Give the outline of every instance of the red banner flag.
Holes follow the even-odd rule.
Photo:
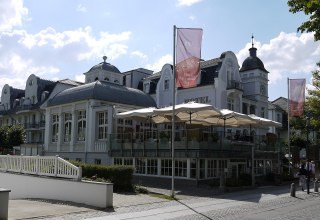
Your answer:
[[[302,115],[304,110],[305,94],[306,80],[304,79],[289,79],[289,96],[290,116],[300,116]]]
[[[176,62],[176,86],[185,88],[196,87],[197,85],[197,80],[200,74],[200,65],[201,51],[202,33],[202,29],[179,28],[177,29]]]

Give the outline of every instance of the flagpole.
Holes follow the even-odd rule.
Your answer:
[[[288,168],[289,172],[289,176],[291,173],[291,169],[290,165],[291,159],[291,151],[290,147],[291,149],[290,142],[290,82],[289,84],[290,80],[288,76],[287,80],[288,96],[287,106],[288,114],[288,121],[287,119],[288,123],[287,125],[288,131],[288,148],[289,160],[289,164]]]
[[[171,146],[172,150],[171,154],[172,158],[172,181],[171,185],[172,185],[171,191],[171,195],[174,199],[175,194],[174,187],[174,179],[175,173],[174,175],[175,168],[174,153],[174,149],[175,131],[175,103],[176,77],[176,36],[176,27],[174,24],[173,30],[174,34],[173,39],[173,87],[172,106],[173,106],[172,113],[172,127],[171,132],[172,130],[171,139]]]

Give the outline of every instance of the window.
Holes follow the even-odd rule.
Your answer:
[[[120,84],[119,80],[114,80],[114,83],[119,84]]]
[[[94,164],[100,165],[101,163],[101,159],[94,159]]]
[[[108,119],[108,113],[106,112],[99,112],[98,115],[98,140],[106,140],[107,138]]]
[[[263,106],[261,109],[261,117],[264,118],[265,118],[265,108]]]
[[[217,160],[211,160],[213,159],[207,161],[207,177],[210,178],[218,177],[218,173]]]
[[[187,160],[175,160],[175,176],[186,177],[187,177]]]
[[[59,129],[59,115],[52,115],[51,120],[52,130],[51,137],[52,135],[51,140],[54,143],[58,141]]]
[[[145,166],[146,162],[145,164],[145,159],[140,158],[136,158],[135,169],[136,167],[136,174],[145,174]]]
[[[277,122],[281,122],[281,118],[279,113],[277,113]]]
[[[157,163],[157,159],[148,159],[147,162],[147,174],[153,175],[157,175],[158,174],[157,169],[158,168]]]
[[[230,97],[228,98],[227,99],[227,103],[229,111],[230,110],[234,110],[234,99]]]
[[[164,90],[169,90],[169,79],[165,79],[164,82]]]
[[[161,175],[166,176],[172,176],[172,163],[171,159],[162,159],[161,162]]]
[[[254,160],[254,171],[256,175],[263,175],[264,169],[264,160]]]
[[[110,81],[108,77],[105,77],[104,80],[106,81]]]
[[[150,84],[149,83],[145,83],[144,86],[144,91],[145,93],[149,93]]]
[[[196,174],[197,170],[197,160],[195,159],[191,159],[190,162],[190,178],[194,178],[193,179],[197,178]]]
[[[114,158],[114,165],[122,165],[122,158]]]
[[[77,163],[78,162],[81,162],[83,160],[80,158],[76,158]]]
[[[78,111],[77,118],[77,140],[80,141],[85,141],[86,125],[86,111],[84,110],[80,110],[82,111]]]
[[[132,166],[133,164],[133,159],[131,158],[124,158],[123,162],[123,166],[124,165]]]
[[[266,86],[262,85],[260,87],[260,94],[265,95],[266,93],[265,87]]]
[[[95,81],[98,81],[99,80],[97,76],[95,79]]]
[[[71,113],[65,113],[64,116],[64,142],[70,142],[71,138],[71,134],[72,122],[72,117]]]

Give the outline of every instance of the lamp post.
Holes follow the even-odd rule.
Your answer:
[[[309,165],[310,167],[309,152],[309,134],[310,118],[310,114],[307,113],[306,122],[306,133],[307,131],[306,138],[306,150],[307,166],[307,194],[311,193],[310,192],[310,169]]]

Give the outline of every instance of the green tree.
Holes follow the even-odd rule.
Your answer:
[[[305,32],[314,32],[314,37],[316,41],[320,39],[320,1],[318,0],[290,0],[288,1],[289,11],[293,13],[302,12],[306,15],[310,15],[309,20],[308,20],[304,22],[299,26],[297,30],[302,33]]]
[[[7,136],[8,127],[6,126],[1,126],[0,129],[0,147],[4,148],[7,147],[8,143]]]
[[[22,125],[12,125],[10,126],[4,126],[0,127],[0,146],[2,149],[2,153],[5,154],[9,153],[13,148],[15,146],[19,146],[24,143],[25,137],[25,131]]]
[[[13,125],[8,128],[8,132],[7,136],[8,140],[8,145],[11,150],[13,146],[19,146],[24,143],[25,135],[25,131],[23,126],[21,125]]]

